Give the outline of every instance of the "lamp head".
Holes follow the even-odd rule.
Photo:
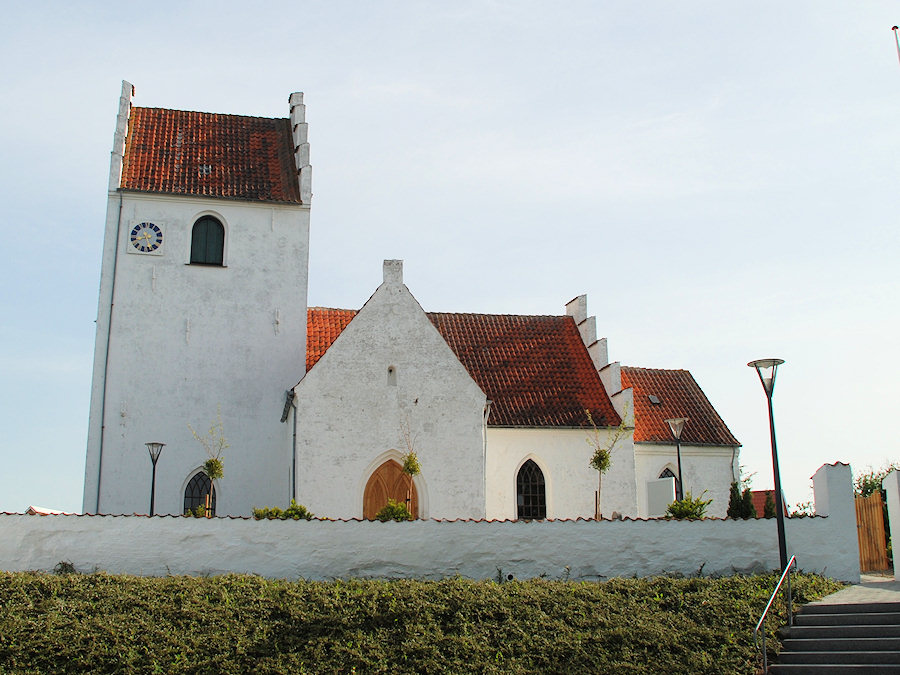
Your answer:
[[[667,419],[666,421],[674,438],[679,441],[686,422],[688,421],[688,418],[676,418],[672,419]]]
[[[156,442],[148,442],[144,444],[147,446],[152,462],[155,465],[160,455],[162,449],[165,445],[164,443]]]
[[[769,359],[759,359],[748,363],[747,365],[756,369],[767,396],[771,397],[774,389],[775,379],[778,366],[784,363],[784,360],[771,358]]]

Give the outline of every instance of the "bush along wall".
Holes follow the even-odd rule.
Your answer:
[[[502,583],[456,579],[432,582],[415,580],[324,582],[266,580],[258,576],[178,577],[144,578],[101,574],[0,573],[0,672],[31,673],[93,672],[238,673],[385,673],[389,672],[456,673],[612,672],[633,673],[756,673],[757,667],[751,632],[777,580],[774,575],[695,578],[614,579],[603,583],[538,580]],[[793,584],[796,603],[806,602],[838,589],[841,584],[815,575],[797,574]],[[784,616],[780,603],[768,625],[770,649],[778,649],[776,630]]]

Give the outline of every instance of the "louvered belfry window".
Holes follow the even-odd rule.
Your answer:
[[[545,485],[543,473],[533,460],[527,460],[520,469],[517,478],[517,519],[546,519],[546,506]]]
[[[224,227],[218,220],[210,216],[204,216],[197,220],[193,226],[191,248],[191,264],[223,265],[224,233]]]
[[[186,487],[184,497],[184,512],[192,510],[201,505],[206,506],[206,496],[209,495],[209,510],[206,512],[211,516],[215,516],[216,500],[216,495],[215,488],[207,474],[201,470],[193,476]]]

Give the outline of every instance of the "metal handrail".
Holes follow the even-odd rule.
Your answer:
[[[778,592],[787,577],[786,591],[787,595],[787,622],[789,627],[793,625],[792,598],[790,584],[790,571],[792,566],[796,567],[796,557],[792,555],[785,568],[778,583],[771,596],[754,630],[754,648],[758,650],[758,635],[762,626],[762,645],[763,673],[768,673],[768,667],[764,623],[768,612],[771,607]]]

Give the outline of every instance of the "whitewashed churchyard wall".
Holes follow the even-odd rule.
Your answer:
[[[445,521],[424,520],[408,523],[353,521],[256,521],[245,519],[195,519],[175,517],[108,516],[37,516],[0,514],[0,568],[10,571],[51,570],[59,561],[71,561],[79,571],[101,570],[139,575],[249,573],[278,578],[331,579],[353,577],[395,577],[440,578],[458,574],[470,578],[496,578],[498,570],[521,579],[540,576],[588,580],[637,575],[754,572],[778,568],[776,520],[634,521],[553,521],[533,522]],[[852,582],[860,581],[855,515],[849,465],[824,465],[813,478],[817,507],[828,516],[787,520],[788,552],[796,555],[801,569]]]

